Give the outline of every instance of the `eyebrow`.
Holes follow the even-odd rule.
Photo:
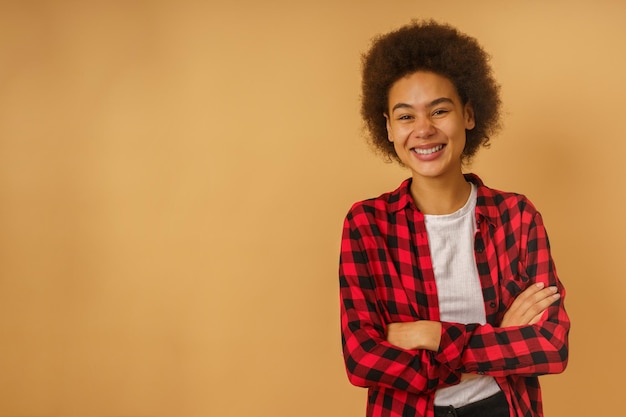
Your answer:
[[[426,108],[431,108],[438,105],[442,103],[447,103],[454,104],[453,100],[449,98],[445,97],[440,97],[427,104]],[[408,108],[412,109],[413,107],[412,105],[405,103],[398,103],[392,107],[392,112],[400,108]]]

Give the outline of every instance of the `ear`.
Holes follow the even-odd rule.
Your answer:
[[[391,130],[391,126],[389,116],[385,113],[383,113],[384,116],[386,120],[386,125],[388,140],[389,142],[393,142],[393,140]]]
[[[471,104],[469,102],[465,104],[464,109],[465,129],[467,130],[471,130],[475,127],[475,123],[474,110]]]

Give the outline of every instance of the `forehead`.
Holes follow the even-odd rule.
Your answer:
[[[389,105],[392,106],[398,103],[405,103],[414,105],[425,104],[440,98],[447,98],[451,100],[455,103],[460,103],[460,99],[455,87],[451,80],[444,76],[431,72],[421,71],[417,71],[399,79],[393,83],[389,91]]]

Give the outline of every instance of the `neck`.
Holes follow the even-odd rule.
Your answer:
[[[425,214],[430,214],[439,215],[452,213],[462,208],[467,201],[471,192],[471,185],[467,182],[462,174],[451,178],[413,178],[410,191],[414,201],[421,212]]]

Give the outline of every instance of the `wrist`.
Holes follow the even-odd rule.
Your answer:
[[[420,337],[419,348],[436,352],[439,350],[441,339],[441,335],[442,327],[441,322],[435,321],[423,320],[418,322],[420,327],[418,333]]]

